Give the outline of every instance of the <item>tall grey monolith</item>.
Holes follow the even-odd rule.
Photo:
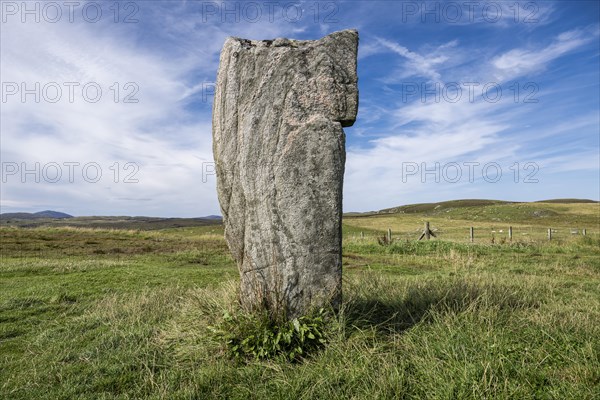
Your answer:
[[[226,240],[239,268],[241,280],[241,303],[248,308],[265,308],[274,313],[290,318],[301,315],[311,308],[331,303],[335,306],[340,304],[342,276],[341,247],[342,190],[345,161],[345,136],[342,128],[354,124],[358,108],[357,67],[358,33],[352,29],[333,33],[319,40],[305,41],[282,39],[256,41],[237,38],[227,38],[221,53],[213,109],[213,148],[216,165],[218,195],[224,222]]]

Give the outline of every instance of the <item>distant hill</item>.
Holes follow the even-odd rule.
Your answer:
[[[417,213],[442,210],[450,208],[455,208],[493,205],[504,204],[510,204],[515,202],[497,200],[477,199],[462,199],[460,200],[454,200],[435,203],[427,203],[413,204],[384,209],[377,212],[381,214],[392,213]]]
[[[208,216],[202,217],[203,219],[212,220],[216,220],[220,221],[222,220],[222,216],[216,215],[210,215]]]
[[[73,216],[65,213],[50,210],[46,210],[44,211],[39,212],[32,214],[37,218],[53,218],[57,219],[68,218],[73,218]]]
[[[383,214],[406,213],[426,213],[468,207],[482,207],[496,205],[504,205],[522,203],[528,202],[520,202],[482,199],[462,199],[432,203],[422,203],[406,205],[383,209],[378,211],[364,212],[348,212],[343,215],[347,217],[363,217]],[[556,204],[589,203],[596,203],[600,204],[597,200],[584,199],[564,198],[566,199],[552,199],[536,201],[531,203],[552,203]]]
[[[0,214],[0,219],[6,220],[7,219],[21,219],[25,220],[42,219],[60,219],[73,218],[73,216],[65,213],[49,210],[33,213],[4,213]]]
[[[600,202],[594,200],[586,199],[581,199],[565,198],[563,199],[556,199],[542,200],[537,202],[540,203],[555,203],[559,204],[576,203],[600,203]]]
[[[16,226],[24,228],[33,228],[41,226],[94,228],[105,229],[128,229],[151,230],[200,226],[215,225],[220,225],[222,221],[221,217],[217,216],[213,216],[197,218],[170,218],[148,217],[110,216],[67,217],[55,218],[32,216],[35,214],[23,213],[7,213],[0,215],[0,218],[5,226]]]

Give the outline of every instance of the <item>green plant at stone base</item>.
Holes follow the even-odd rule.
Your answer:
[[[266,311],[245,312],[241,310],[231,313],[226,310],[218,326],[210,327],[218,339],[225,342],[226,354],[239,361],[274,359],[294,361],[298,361],[324,346],[327,342],[327,330],[333,318],[322,308],[317,311],[291,320],[273,320]]]

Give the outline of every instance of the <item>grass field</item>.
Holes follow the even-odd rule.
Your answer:
[[[344,221],[344,306],[337,320],[331,323],[328,346],[298,363],[271,361],[235,363],[224,354],[223,346],[210,330],[235,303],[237,271],[222,237],[222,226],[215,225],[154,230],[100,229],[74,227],[1,227],[0,308],[0,399],[152,399],[259,398],[280,399],[393,398],[427,399],[600,399],[600,210],[598,204],[517,203],[435,209],[419,212],[346,217]],[[416,242],[425,221],[429,221],[438,239]],[[381,247],[375,239],[392,228],[394,243]],[[469,226],[476,228],[476,243],[469,243]],[[546,239],[547,228],[555,229],[552,242]],[[508,226],[513,226],[513,241],[506,240]]]

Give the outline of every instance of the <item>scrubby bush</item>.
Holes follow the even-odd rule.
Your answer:
[[[212,331],[225,345],[225,352],[234,359],[241,361],[272,359],[298,361],[326,345],[329,322],[333,319],[332,315],[322,308],[310,314],[289,320],[272,318],[267,311],[260,311],[248,312],[241,310],[233,312],[226,311],[218,325],[212,327]]]

